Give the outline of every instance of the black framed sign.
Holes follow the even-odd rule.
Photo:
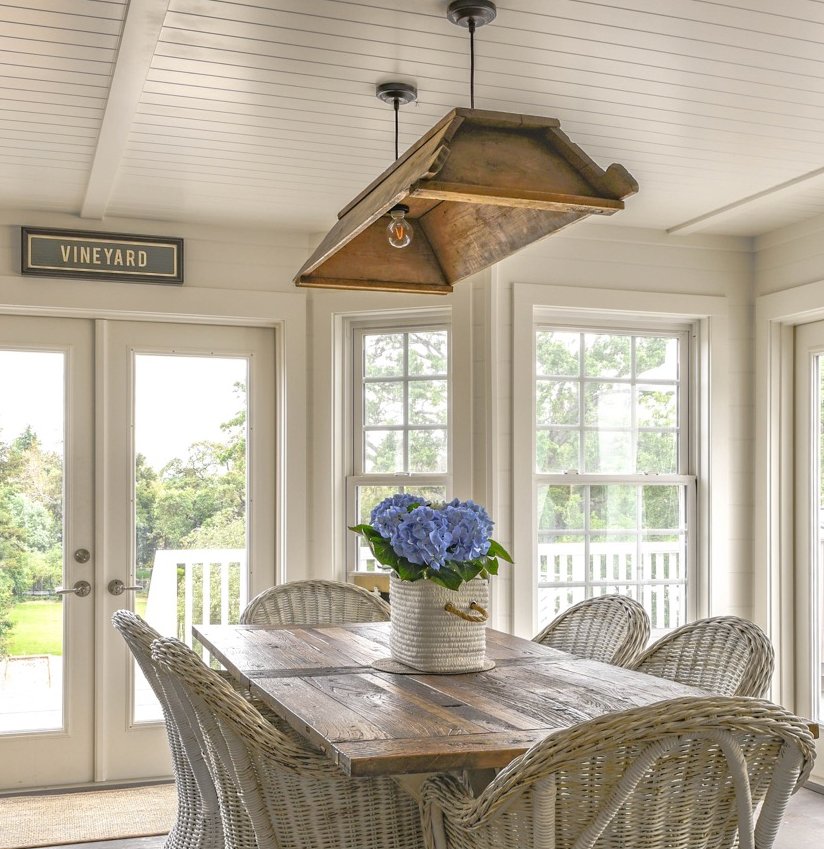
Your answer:
[[[103,279],[160,284],[183,284],[183,239],[150,236],[22,227],[21,273],[30,275],[84,279]]]

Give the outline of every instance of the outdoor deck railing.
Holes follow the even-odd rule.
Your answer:
[[[539,543],[537,547],[538,567],[538,604],[539,622],[544,625],[566,608],[590,595],[618,592],[628,594],[641,602],[650,614],[653,632],[664,632],[685,623],[686,609],[685,589],[686,577],[683,545],[677,541],[633,542],[608,541],[589,543],[590,570],[586,568],[583,543]],[[358,571],[373,572],[382,570],[367,548],[361,546]]]
[[[149,589],[146,611],[146,620],[164,635],[181,636],[188,645],[192,643],[191,631],[192,625],[213,624],[230,624],[237,622],[242,605],[248,598],[248,575],[245,549],[194,549],[190,550],[158,550],[155,554]],[[237,573],[237,580],[233,581],[233,573]],[[182,611],[182,623],[178,618]]]

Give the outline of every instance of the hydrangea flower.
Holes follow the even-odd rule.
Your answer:
[[[429,503],[422,496],[409,493],[397,493],[379,503],[372,511],[370,517],[370,524],[386,539],[390,539],[401,519],[408,514],[410,505],[425,505]]]
[[[376,560],[390,569],[402,581],[430,580],[452,591],[479,575],[483,578],[498,574],[499,558],[512,563],[512,557],[490,536],[493,524],[484,508],[470,500],[465,502],[455,499],[449,502],[427,500],[424,496],[408,493],[397,493],[383,500],[372,510],[370,523],[349,528],[365,538]]]
[[[390,542],[395,553],[414,564],[427,566],[437,571],[443,566],[447,556],[447,551],[452,539],[444,513],[422,504],[401,517],[391,537]]]
[[[492,534],[494,523],[490,518],[484,507],[469,499],[463,503],[459,499],[455,498],[446,506],[453,507],[462,507],[474,513],[481,524],[484,532],[488,538]]]
[[[489,536],[492,525],[484,509],[470,502],[456,504],[454,501],[444,508],[443,513],[451,540],[447,548],[448,559],[458,562],[473,560],[486,554],[490,547]]]

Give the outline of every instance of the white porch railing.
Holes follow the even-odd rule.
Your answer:
[[[539,600],[539,621],[544,625],[569,606],[585,598],[587,594],[598,595],[614,592],[626,594],[641,602],[650,615],[653,633],[660,633],[680,626],[686,619],[686,568],[683,545],[677,541],[630,542],[606,541],[589,543],[589,569],[585,556],[583,543],[539,543],[538,548]]]
[[[192,647],[192,626],[203,624],[234,624],[248,598],[248,577],[245,549],[195,549],[191,550],[159,550],[155,552],[149,587],[145,617],[149,624],[163,635],[181,638]],[[134,718],[136,722],[154,722],[162,720],[161,708],[139,667],[134,665]],[[217,617],[211,617],[213,596],[212,591],[213,576],[217,577],[219,600]],[[233,593],[232,572],[237,570],[236,589]],[[204,649],[203,661],[210,664],[209,653]],[[199,599],[199,616],[196,603]]]
[[[163,635],[180,636],[178,619],[180,608],[179,600],[182,592],[182,637],[191,646],[191,629],[193,625],[210,624],[231,624],[236,621],[240,611],[248,599],[248,576],[245,549],[195,549],[191,550],[158,550],[155,554],[149,589],[146,612],[146,620]],[[219,599],[216,618],[212,616],[213,600],[212,586],[213,576],[217,576]],[[230,589],[233,570],[238,572],[237,597],[233,598]],[[199,608],[196,612],[195,601],[200,600]],[[178,577],[182,569],[182,582]]]

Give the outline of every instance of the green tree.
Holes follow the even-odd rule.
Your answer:
[[[136,516],[138,569],[151,570],[156,549],[225,548],[245,548],[246,520],[246,417],[245,386],[239,382],[234,386],[240,402],[240,410],[220,427],[225,436],[222,440],[194,442],[189,448],[185,458],[175,458],[159,470],[152,469],[142,454],[136,457]]]
[[[10,442],[0,441],[0,657],[8,653],[8,638],[12,625],[9,613],[12,606],[23,598],[26,592],[33,589],[51,590],[62,575],[62,459],[56,452],[46,451],[31,427],[26,427],[22,433]]]

